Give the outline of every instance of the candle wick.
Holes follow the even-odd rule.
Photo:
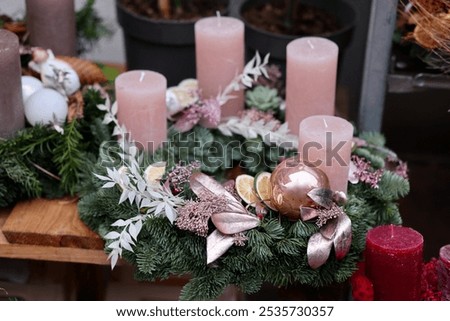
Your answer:
[[[145,72],[141,72],[141,73],[140,77],[139,82],[142,82],[144,80],[145,76]]]
[[[327,127],[328,129],[328,125],[325,119],[323,119],[323,121],[326,129]]]
[[[221,15],[219,10],[217,10],[216,13],[216,15],[218,19],[218,25],[220,28],[221,24]]]
[[[310,40],[308,38],[307,42],[311,49],[314,49],[314,46]]]

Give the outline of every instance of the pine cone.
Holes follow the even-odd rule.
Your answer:
[[[26,24],[23,22],[17,22],[12,21],[8,22],[4,22],[3,27],[4,29],[14,33],[20,38],[21,38],[25,35],[27,31]]]
[[[56,58],[66,62],[75,70],[79,77],[81,85],[85,85],[97,83],[102,83],[107,81],[107,80],[100,68],[95,64],[89,61],[74,57],[66,56],[57,56]]]

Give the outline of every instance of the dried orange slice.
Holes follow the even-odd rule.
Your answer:
[[[242,174],[238,176],[237,175],[235,182],[235,187],[238,194],[247,204],[251,206],[255,206],[258,201],[259,203],[259,199],[253,188],[254,184],[254,177],[251,176],[246,174]]]
[[[149,184],[157,182],[161,180],[166,170],[166,162],[159,162],[152,164],[147,167],[144,173],[144,179],[145,177],[147,183]]]
[[[270,181],[271,173],[267,172],[260,172],[255,176],[254,183],[254,189],[256,193],[263,203],[268,207],[273,210],[277,209],[272,205],[270,200],[271,198],[272,191],[272,187]]]

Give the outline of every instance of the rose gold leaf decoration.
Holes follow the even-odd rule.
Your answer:
[[[190,180],[190,186],[193,192],[197,195],[204,193],[211,193],[218,196],[223,196],[227,199],[228,203],[228,208],[231,212],[246,213],[246,211],[242,204],[237,201],[232,194],[227,191],[222,185],[212,178],[200,172],[196,172],[191,175]]]
[[[234,243],[234,237],[229,235],[224,235],[219,231],[215,229],[207,238],[207,265],[213,262],[224,254]]]
[[[320,234],[325,238],[331,240],[333,239],[336,233],[336,228],[338,223],[338,219],[336,218],[335,218],[328,221],[327,224],[320,228]]]
[[[307,194],[315,203],[319,205],[328,209],[330,209],[333,205],[333,193],[330,189],[322,188],[315,188],[310,191]]]
[[[324,238],[321,233],[314,233],[310,238],[308,242],[307,251],[308,264],[312,269],[316,269],[325,264],[330,254],[333,245],[333,241],[328,239]]]
[[[219,231],[225,234],[233,234],[243,232],[256,227],[260,224],[260,220],[256,217],[252,215],[248,214],[236,213],[225,212],[223,213],[217,213],[212,215],[211,219],[213,223]]]
[[[347,215],[344,213],[338,217],[337,221],[336,233],[334,239],[334,243],[336,258],[339,260],[343,259],[346,256],[350,249],[352,238],[351,221]]]
[[[303,221],[307,221],[318,217],[318,212],[316,209],[309,207],[302,207],[304,206],[300,207],[301,220]]]
[[[341,206],[345,204],[346,203],[348,199],[346,193],[342,191],[337,191],[333,193],[333,199],[335,203]]]

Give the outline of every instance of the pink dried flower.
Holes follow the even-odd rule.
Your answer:
[[[336,218],[341,214],[342,210],[335,204],[334,203],[331,209],[322,208],[318,209],[317,210],[318,214],[318,218],[316,222],[316,226],[320,227],[324,226],[329,220]]]
[[[182,192],[184,188],[184,184],[188,182],[190,177],[194,171],[200,169],[200,162],[194,161],[187,165],[183,165],[181,162],[178,164],[168,173],[167,180],[172,188],[178,192]]]
[[[227,199],[223,196],[218,196],[211,193],[201,193],[198,201],[190,201],[179,210],[179,215],[175,223],[178,228],[192,232],[200,236],[205,237],[208,235],[208,221],[212,214],[225,211],[227,207]]]
[[[175,129],[181,132],[186,132],[192,129],[195,125],[199,124],[207,128],[216,128],[220,122],[221,116],[221,107],[217,99],[207,99],[203,100],[199,100],[187,108],[182,111],[176,120],[174,125]]]
[[[281,122],[277,119],[275,118],[274,114],[270,111],[266,112],[256,109],[252,108],[244,111],[240,113],[241,118],[247,118],[253,122],[257,122],[258,121],[263,120],[264,123],[273,122],[275,124],[272,130],[275,131],[281,126]]]
[[[407,163],[401,160],[395,155],[388,155],[386,158],[386,163],[385,168],[390,171],[404,178],[404,179],[408,179],[408,167]]]
[[[180,132],[186,132],[190,130],[199,122],[202,117],[201,113],[199,113],[198,109],[202,107],[197,106],[199,104],[195,104],[183,110],[180,114],[181,114],[177,119],[174,125],[175,129]]]
[[[406,179],[408,179],[408,167],[406,162],[400,161],[399,160],[399,164],[396,167],[394,171],[394,173]]]
[[[378,184],[381,178],[383,173],[383,169],[374,170],[371,165],[371,163],[364,158],[354,155],[353,154],[351,165],[350,163],[349,181],[354,184],[361,182],[368,184],[373,188],[377,189],[379,187]]]
[[[234,240],[234,244],[237,246],[244,246],[246,241],[248,240],[247,236],[242,232],[241,233],[237,233],[233,235]]]
[[[216,99],[205,99],[207,100],[203,100],[203,104],[202,108],[199,109],[199,113],[201,114],[201,118],[199,122],[203,127],[210,128],[215,128],[219,125],[221,118],[221,107],[218,100]]]

